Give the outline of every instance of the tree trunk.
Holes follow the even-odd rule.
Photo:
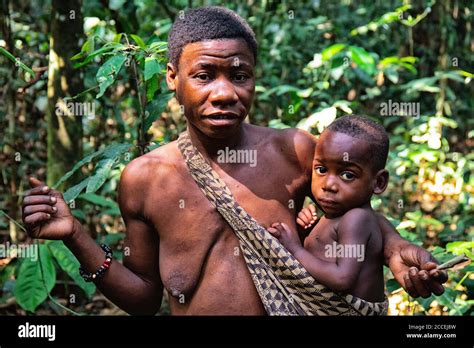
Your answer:
[[[48,82],[48,105],[47,122],[48,126],[47,147],[47,182],[49,186],[57,182],[60,177],[70,169],[76,161],[82,157],[82,115],[67,112],[67,105],[71,105],[72,101],[64,101],[64,98],[74,96],[83,90],[82,80],[78,71],[73,68],[70,58],[80,51],[79,39],[83,36],[81,8],[79,0],[64,1],[60,0],[52,0],[51,27]],[[59,191],[64,189],[60,186]],[[80,102],[73,100],[76,104]]]

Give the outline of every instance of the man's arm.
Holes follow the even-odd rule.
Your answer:
[[[143,170],[142,166],[145,159],[140,158],[130,163],[122,174],[119,191],[119,203],[123,218],[127,226],[124,259],[123,264],[113,261],[102,279],[94,282],[103,294],[118,306],[131,314],[151,315],[156,313],[161,305],[163,287],[159,274],[159,257],[158,253],[159,241],[156,233],[150,225],[141,218],[142,214],[143,201],[146,196],[146,185],[141,185],[140,181],[143,176]],[[83,228],[78,220],[73,218],[60,193],[45,186],[36,179],[29,179],[34,188],[25,196],[23,207],[23,219],[32,238],[55,239],[62,239],[67,247],[71,250],[86,271],[95,272],[104,261],[104,252]]]
[[[387,219],[379,213],[378,215],[379,225],[383,235],[384,253],[385,262],[390,268],[397,282],[413,297],[428,297],[433,293],[440,296],[444,291],[443,283],[447,281],[448,277],[446,272],[436,270],[437,260],[428,252],[422,248],[411,243],[402,238]]]

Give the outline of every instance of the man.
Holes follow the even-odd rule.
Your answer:
[[[268,226],[277,219],[294,229],[296,213],[301,209],[304,198],[311,194],[312,156],[306,156],[314,150],[315,145],[309,133],[294,129],[281,131],[242,123],[251,107],[255,89],[254,71],[257,47],[254,35],[248,24],[234,13],[223,8],[210,7],[191,10],[175,22],[169,36],[170,61],[167,67],[167,83],[184,109],[190,140],[227,185],[238,203],[263,226]],[[113,262],[102,277],[94,282],[110,300],[131,314],[155,314],[160,307],[164,288],[169,292],[171,314],[213,314],[264,315],[265,311],[241,253],[235,233],[206,198],[190,175],[176,142],[172,142],[132,161],[122,173],[119,191],[119,204],[127,230],[126,245],[129,249],[122,264]],[[30,178],[32,187],[23,202],[23,219],[31,236],[37,238],[62,239],[79,260],[86,272],[95,272],[104,261],[104,253],[71,214],[60,193],[44,186],[38,180]],[[444,290],[441,283],[446,280],[446,274],[433,270],[436,266],[428,253],[400,238],[386,219],[379,218],[383,236],[385,260],[400,283],[411,295],[427,297],[433,292],[440,295]],[[227,149],[257,152],[257,165],[218,161],[218,151]]]

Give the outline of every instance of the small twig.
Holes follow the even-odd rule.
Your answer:
[[[48,67],[39,67],[37,68],[33,68],[32,70],[36,72],[35,78],[29,81],[28,82],[26,85],[19,88],[18,89],[18,93],[22,93],[21,94],[25,93],[26,89],[27,89],[39,81],[44,73],[44,72],[48,70]]]
[[[465,254],[464,254],[457,256],[450,260],[440,265],[438,265],[436,269],[441,270],[445,270],[453,267],[461,263],[471,261]]]

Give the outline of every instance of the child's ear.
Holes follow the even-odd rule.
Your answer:
[[[373,190],[374,194],[380,194],[384,192],[388,184],[389,176],[389,172],[385,169],[381,169],[383,170],[379,170],[375,176],[375,183],[374,188]]]
[[[175,66],[174,68],[174,65],[170,63],[167,64],[167,69],[166,80],[168,87],[171,91],[176,91],[177,77],[177,70]]]

